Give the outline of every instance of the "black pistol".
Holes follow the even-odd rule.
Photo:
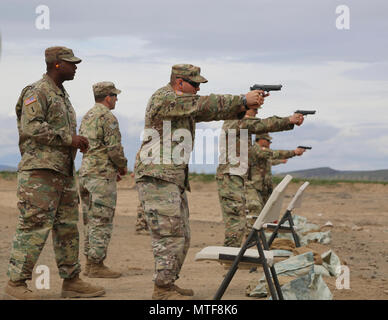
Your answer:
[[[316,113],[316,111],[314,110],[298,110],[293,113],[298,113],[304,115],[302,116],[312,115]]]
[[[282,85],[269,85],[259,84],[255,84],[249,88],[251,89],[249,90],[261,90],[266,92],[275,91],[280,91],[282,87]]]
[[[313,148],[309,146],[299,146],[296,148],[300,148],[310,150]]]

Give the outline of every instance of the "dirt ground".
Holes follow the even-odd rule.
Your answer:
[[[306,190],[302,208],[295,210],[296,214],[306,217],[309,222],[322,225],[329,221],[334,225],[331,232],[332,241],[329,246],[350,269],[350,290],[335,288],[335,278],[325,279],[336,300],[365,299],[388,300],[388,185],[360,184],[339,184],[327,186],[309,186]],[[154,265],[149,235],[135,235],[136,208],[138,201],[136,190],[132,188],[133,182],[129,176],[119,184],[117,209],[114,224],[114,230],[108,253],[106,264],[122,272],[123,276],[118,279],[88,279],[88,281],[104,286],[107,294],[100,299],[116,299],[145,300],[150,299],[153,289],[152,275]],[[195,290],[195,299],[212,299],[226,272],[220,264],[208,261],[194,262],[194,255],[204,247],[211,245],[223,245],[223,226],[216,186],[213,182],[207,183],[193,182],[192,192],[188,194],[189,201],[192,239],[190,249],[177,284]],[[0,288],[2,292],[7,280],[6,273],[12,238],[15,230],[18,214],[16,207],[16,180],[8,180],[0,179]],[[50,269],[50,290],[37,290],[43,299],[60,299],[61,282],[55,264],[51,238],[50,236],[36,265],[47,265]],[[262,276],[258,273],[250,273],[246,270],[238,270],[223,298],[237,300],[256,300],[245,296],[246,285]],[[289,197],[293,196],[300,184],[292,182],[286,191]],[[82,252],[82,232],[80,232],[81,240],[80,260],[83,267],[85,262]],[[34,271],[33,279],[29,284],[33,289],[37,275]],[[82,230],[81,220],[78,228]]]

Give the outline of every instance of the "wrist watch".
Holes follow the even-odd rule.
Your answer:
[[[245,108],[246,111],[250,109],[248,107],[247,104],[247,100],[245,95],[241,95],[242,97],[243,104]]]

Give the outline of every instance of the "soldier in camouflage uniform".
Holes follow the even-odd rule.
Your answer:
[[[249,214],[256,216],[259,215],[273,190],[271,166],[274,164],[284,163],[283,160],[296,156],[300,156],[304,153],[305,149],[297,148],[294,150],[271,150],[270,146],[272,138],[267,134],[263,134],[256,137],[256,143],[251,147],[252,159],[249,167],[250,173],[250,178],[246,183],[246,194],[247,204],[246,208]],[[247,233],[254,222],[255,221],[250,221],[247,223],[248,227]]]
[[[245,187],[245,182],[250,179],[248,167],[252,161],[251,144],[251,135],[285,130],[290,130],[294,128],[294,124],[299,125],[303,123],[303,115],[299,114],[295,114],[289,117],[282,118],[275,116],[265,119],[256,118],[257,110],[249,110],[244,118],[240,120],[225,121],[222,128],[226,138],[225,149],[221,151],[221,155],[216,176],[218,187],[219,198],[225,225],[225,233],[224,246],[240,247],[243,239],[246,228],[246,210]],[[246,134],[248,154],[244,156],[239,154],[242,141],[242,135],[245,131]],[[236,139],[236,159],[230,159],[229,139]],[[232,161],[239,159],[234,165]],[[235,133],[235,138],[229,136]]]
[[[76,65],[82,60],[74,56],[72,50],[64,47],[49,47],[45,52],[47,72],[42,79],[26,87],[22,91],[16,106],[17,123],[19,135],[19,147],[22,157],[18,167],[18,178],[17,195],[20,214],[16,231],[13,241],[11,255],[7,273],[10,279],[5,289],[5,297],[12,299],[35,299],[39,298],[26,286],[26,280],[31,280],[33,269],[43,248],[50,231],[52,231],[54,250],[60,277],[64,279],[62,287],[62,297],[90,297],[104,295],[104,289],[84,282],[79,278],[80,266],[78,258],[79,250],[79,235],[77,227],[79,202],[75,180],[74,159],[78,148],[83,152],[88,148],[88,140],[84,137],[76,135],[76,115],[62,82],[74,79]]]
[[[122,274],[112,270],[103,264],[106,257],[113,227],[113,219],[115,211],[117,196],[116,180],[121,180],[121,176],[127,174],[127,162],[121,142],[121,136],[118,121],[111,111],[115,108],[117,96],[121,91],[115,88],[113,82],[100,82],[93,85],[93,91],[96,103],[83,117],[80,128],[80,134],[89,139],[89,149],[83,156],[82,163],[79,173],[80,195],[81,195],[85,237],[84,246],[84,253],[87,260],[85,275],[91,278],[119,278]]]
[[[194,294],[192,289],[182,289],[175,285],[188,250],[190,242],[189,213],[186,192],[190,190],[188,179],[188,161],[194,143],[195,126],[197,122],[242,118],[248,109],[259,107],[263,102],[262,91],[252,91],[243,96],[225,95],[218,95],[200,96],[196,94],[201,83],[208,81],[200,75],[200,68],[189,64],[181,64],[172,66],[171,83],[159,89],[151,96],[146,110],[144,139],[141,148],[138,152],[135,167],[135,177],[139,195],[151,233],[155,266],[153,299],[186,299]],[[181,153],[176,150],[185,150],[185,159],[180,158]]]

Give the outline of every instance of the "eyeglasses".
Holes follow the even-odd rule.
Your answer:
[[[195,82],[191,80],[183,78],[181,78],[182,80],[188,83],[195,88],[199,88],[200,84],[200,83]]]

